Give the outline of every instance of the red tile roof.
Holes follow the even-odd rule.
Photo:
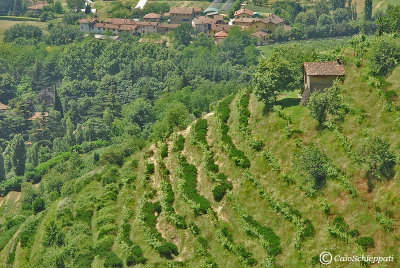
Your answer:
[[[268,34],[263,31],[258,31],[254,33],[251,35],[257,38],[263,38],[267,36]]]
[[[310,76],[344,76],[345,74],[345,70],[343,62],[339,60],[335,61],[321,62],[306,62],[303,64],[306,74]]]
[[[215,36],[217,38],[224,38],[228,36],[228,34],[224,31],[220,31],[216,33]]]
[[[216,31],[230,31],[228,30],[232,27],[231,25],[223,24],[211,24],[211,30]]]
[[[276,15],[272,14],[266,18],[262,19],[263,22],[268,23],[279,24],[285,22],[283,21],[285,20],[280,17]]]
[[[251,16],[255,13],[253,11],[246,9],[241,9],[237,11],[235,11],[234,16],[237,16],[241,14],[246,14]]]
[[[135,24],[135,21],[131,19],[112,18],[110,18],[105,21],[104,22],[104,23],[109,24]]]
[[[215,19],[203,16],[199,16],[201,17],[198,17],[194,19],[193,20],[194,23],[198,25],[203,24],[216,24],[217,22],[217,20]]]
[[[48,117],[49,116],[48,112],[43,112],[45,113],[39,112],[36,112],[28,119],[32,121],[32,120],[41,119],[43,116],[44,114],[44,117]]]
[[[10,107],[0,102],[0,110],[6,110],[10,108]]]
[[[181,25],[179,24],[171,24],[165,23],[161,23],[156,27],[161,28],[175,28],[179,26]]]
[[[197,13],[201,12],[201,10],[200,8],[186,7],[171,7],[169,13],[172,14],[177,14],[192,15],[193,13]]]
[[[44,6],[48,5],[50,5],[45,2],[39,1],[35,2],[33,2],[33,5],[27,8],[30,10],[41,10]]]
[[[80,18],[79,23],[85,24],[97,22],[99,21],[96,19],[91,19],[93,18],[88,19],[84,18],[85,19],[81,19]]]
[[[153,13],[149,13],[147,14],[142,18],[147,19],[159,19],[161,18],[161,14]]]

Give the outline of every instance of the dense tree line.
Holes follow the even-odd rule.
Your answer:
[[[257,52],[254,47],[249,34],[234,30],[228,41],[217,48],[211,39],[201,36],[188,42],[179,42],[175,48],[166,48],[152,44],[143,44],[129,38],[121,42],[102,41],[89,38],[82,40],[78,30],[60,23],[50,25],[48,34],[44,34],[41,29],[34,26],[19,24],[6,31],[0,54],[0,101],[11,108],[0,114],[0,146],[4,151],[4,167],[9,179],[14,175],[24,175],[25,163],[28,172],[37,165],[74,146],[98,140],[111,141],[133,136],[143,139],[165,139],[176,128],[184,127],[186,123],[208,111],[220,99],[238,89],[249,81],[257,59]],[[28,151],[16,154],[17,147]]]

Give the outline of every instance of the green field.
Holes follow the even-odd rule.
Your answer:
[[[46,29],[47,25],[46,23],[42,22],[25,21],[23,22],[19,21],[15,21],[1,20],[0,23],[0,42],[3,42],[3,36],[5,31],[9,28],[17,24],[25,23],[28,24],[38,26],[43,29]]]

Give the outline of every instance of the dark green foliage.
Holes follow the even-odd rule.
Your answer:
[[[40,27],[23,23],[21,24],[17,24],[8,29],[4,32],[4,42],[12,42],[16,39],[19,38],[34,39],[38,41],[40,41],[42,38],[43,33]]]
[[[110,252],[112,253],[107,254],[104,264],[105,267],[123,267],[123,262],[114,252]]]
[[[230,110],[229,106],[234,96],[230,96],[222,100],[218,105],[217,110],[217,114],[220,121],[220,126],[222,134],[221,140],[228,150],[229,156],[235,163],[236,166],[243,168],[249,168],[251,163],[244,153],[244,152],[238,149],[237,148],[228,134],[229,128],[227,124],[230,114]]]
[[[326,155],[313,145],[309,145],[303,149],[301,153],[297,154],[297,160],[296,164],[298,169],[307,177],[307,179],[311,180],[314,188],[318,189],[324,186],[326,179],[328,175],[328,171],[329,163]]]
[[[35,218],[35,219],[29,221],[26,225],[21,232],[19,236],[19,240],[21,244],[21,247],[26,248],[24,247],[29,247],[32,245],[34,236],[35,236],[36,231],[39,224],[39,219]]]
[[[1,147],[0,150],[0,183],[4,181],[6,178],[6,176],[4,166],[4,158],[3,153]]]
[[[215,201],[220,202],[223,198],[225,195],[227,191],[232,190],[232,186],[233,187],[231,183],[227,181],[227,178],[225,174],[223,173],[219,173],[214,178],[218,184],[214,186],[212,192],[213,192],[213,196]]]
[[[161,143],[160,148],[160,155],[163,160],[165,158],[168,157],[168,145],[165,143]]]
[[[395,174],[394,169],[397,163],[397,159],[395,153],[390,149],[390,145],[388,141],[384,140],[379,137],[370,138],[364,143],[362,153],[363,156],[362,161],[367,164],[369,170],[368,171],[367,178],[387,179],[391,179]]]
[[[350,231],[349,230],[349,235],[352,237],[358,237],[360,234],[358,230],[359,229],[354,229]]]
[[[178,135],[176,139],[175,138],[173,146],[172,150],[175,152],[178,152],[183,150],[184,146],[185,140],[183,136],[183,135],[179,134],[181,135]]]
[[[367,20],[371,20],[372,14],[372,7],[373,3],[372,2],[374,1],[370,0],[365,0],[364,7],[364,19]]]
[[[28,181],[35,183],[39,182],[44,175],[52,168],[58,164],[62,162],[64,162],[68,160],[72,154],[71,152],[63,152],[65,153],[61,153],[55,157],[54,157],[47,161],[38,165],[32,172],[28,172],[26,175]]]
[[[147,259],[144,257],[143,256],[143,252],[139,246],[134,246],[132,250],[132,255],[129,255],[126,260],[127,265],[130,266],[138,264],[142,264],[146,263]]]
[[[166,258],[171,258],[172,255],[178,255],[178,249],[176,245],[170,242],[165,242],[167,243],[164,243],[160,246],[156,248],[156,249],[160,255]]]
[[[155,213],[159,214],[161,211],[161,206],[159,202],[153,203],[149,202],[145,202],[140,209],[139,219],[142,227],[145,232],[146,239],[155,250],[163,257],[170,259],[175,255],[178,255],[178,250],[175,244],[168,242],[162,237],[161,233],[159,233],[155,227],[156,223],[157,217]]]
[[[151,163],[147,164],[145,173],[148,175],[153,175],[155,171],[155,167],[154,163]]]
[[[97,241],[95,245],[95,254],[101,257],[107,256],[111,249],[114,243],[114,237],[112,236],[106,236],[99,240]]]
[[[372,43],[370,55],[369,60],[371,70],[374,74],[384,76],[390,74],[390,73],[398,63],[400,59],[400,40],[399,40],[391,35],[385,34],[377,39]]]
[[[371,237],[361,237],[356,240],[357,244],[361,246],[365,252],[368,248],[373,248],[374,246],[374,239]]]
[[[39,212],[44,210],[45,208],[45,200],[41,197],[36,197],[32,204],[32,207],[35,214],[39,213]]]
[[[175,199],[171,183],[170,182],[169,175],[170,173],[168,169],[166,168],[164,163],[160,163],[160,171],[162,174],[162,178],[160,183],[161,189],[161,205],[165,213],[167,221],[168,221],[175,225],[179,229],[186,229],[187,225],[184,219],[181,215],[176,214],[175,210],[173,206],[175,201]]]
[[[21,224],[17,225],[16,225],[9,229],[1,233],[0,238],[0,250],[4,250],[2,249],[7,245],[10,240],[14,235],[17,231],[20,225]]]
[[[194,31],[193,27],[189,24],[187,23],[183,23],[173,30],[174,36],[178,44],[187,45],[191,42],[192,38],[192,35]]]
[[[12,141],[13,151],[13,158],[12,156],[13,161],[13,165],[15,173],[18,176],[23,176],[25,171],[26,153],[25,143],[23,138],[21,134],[17,134]]]
[[[181,188],[182,194],[189,203],[196,213],[201,214],[206,214],[208,210],[211,206],[208,200],[203,196],[198,194],[197,189],[197,168],[193,165],[186,162],[186,159],[182,158],[184,159],[180,159],[179,164],[181,168],[179,175],[180,182],[179,183]]]
[[[95,198],[91,196],[85,196],[85,197],[77,202],[76,207],[76,215],[75,219],[91,225],[91,221],[94,213]]]
[[[202,144],[207,145],[207,141],[206,139],[207,133],[208,123],[206,119],[198,119],[194,126],[194,139]]]
[[[105,152],[101,155],[100,162],[101,164],[105,164],[108,163],[112,165],[115,165],[122,166],[124,158],[123,154],[121,150],[111,149],[110,149],[106,152]]]
[[[341,113],[342,101],[341,97],[340,90],[336,82],[332,87],[332,88],[324,90],[320,90],[313,92],[307,104],[307,107],[310,111],[310,116],[318,121],[320,127],[328,118],[332,120],[336,120],[341,119]]]
[[[50,221],[49,223],[45,225],[45,229],[43,238],[42,239],[42,243],[44,247],[62,246],[64,243],[65,235],[58,223],[54,221]]]
[[[11,191],[21,191],[21,184],[23,183],[24,179],[23,177],[15,176],[13,178],[0,182],[0,196],[4,196]]]

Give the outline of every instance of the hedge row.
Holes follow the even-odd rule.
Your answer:
[[[259,262],[258,261],[257,259],[253,258],[252,253],[246,250],[243,246],[235,244],[232,237],[232,233],[231,235],[226,227],[218,227],[216,231],[216,235],[218,240],[223,246],[226,249],[235,255],[242,264],[251,266],[255,265]]]
[[[39,21],[40,23],[40,19],[38,18],[23,17],[9,16],[0,16],[0,20],[18,21]]]
[[[256,140],[252,138],[251,132],[249,128],[249,121],[251,113],[248,107],[249,105],[251,91],[247,91],[240,95],[239,96],[236,105],[238,111],[239,129],[241,130],[249,144],[251,148],[257,151],[259,151],[263,148],[264,144],[262,140]]]
[[[307,219],[303,219],[302,216],[298,210],[294,210],[288,203],[281,201],[275,200],[271,194],[265,190],[260,181],[248,172],[244,172],[244,176],[248,181],[252,183],[257,190],[261,197],[274,209],[277,214],[283,214],[284,218],[294,224],[296,228],[295,241],[294,245],[296,248],[300,248],[300,244],[308,237],[314,236],[315,232],[314,228],[311,222]]]
[[[47,172],[52,168],[58,164],[58,163],[67,161],[71,156],[73,152],[63,152],[49,160],[45,162],[40,164],[32,171],[27,173],[26,176],[27,180],[32,182],[33,183],[38,183]]]
[[[243,152],[238,149],[237,148],[228,134],[229,130],[229,126],[227,124],[230,114],[230,110],[229,106],[233,99],[233,96],[229,96],[221,101],[218,105],[217,110],[217,117],[219,120],[220,126],[220,130],[222,135],[221,140],[225,149],[226,149],[230,158],[234,161],[236,166],[244,168],[250,168],[250,161]]]
[[[218,268],[218,266],[212,258],[212,256],[209,252],[209,246],[207,240],[202,237],[198,237],[194,245],[194,252],[196,256],[198,256],[202,257],[203,263],[199,266],[201,267]]]
[[[142,228],[145,234],[145,240],[163,257],[170,259],[175,255],[178,255],[178,249],[176,245],[170,242],[167,242],[165,238],[162,237],[161,233],[159,233],[155,227],[157,218],[161,211],[161,206],[159,202],[152,203],[147,201],[145,202],[142,200],[139,211],[139,221]]]
[[[180,215],[176,214],[173,206],[175,201],[175,199],[171,183],[170,182],[170,171],[168,170],[163,162],[160,162],[158,166],[160,167],[161,178],[160,183],[161,192],[161,196],[160,200],[162,208],[166,216],[167,221],[173,224],[176,228],[181,229],[186,229],[187,225],[184,218]]]
[[[189,204],[196,214],[207,214],[207,210],[211,207],[210,202],[203,196],[198,194],[197,189],[197,167],[187,162],[185,157],[181,155],[178,160],[179,168],[178,172],[180,193]]]
[[[211,151],[207,141],[206,137],[208,130],[208,124],[207,120],[203,119],[199,119],[196,123],[193,129],[192,135],[194,138],[194,143],[199,145],[201,147],[203,154],[203,160],[206,169],[213,181],[213,182],[218,184],[214,185],[212,190],[214,199],[215,201],[220,202],[223,198],[228,190],[232,190],[232,183],[228,182],[225,174],[219,172],[219,167],[215,164],[214,159],[214,155],[213,151]]]
[[[278,235],[270,228],[262,225],[253,219],[253,217],[247,214],[242,210],[237,202],[232,195],[228,195],[228,199],[234,210],[239,217],[243,227],[250,236],[256,237],[267,251],[269,255],[273,256],[277,256],[282,252],[282,248],[280,246],[280,239]]]
[[[122,220],[119,227],[117,238],[120,245],[123,250],[123,252],[127,255],[126,262],[128,266],[139,264],[145,264],[148,260],[143,255],[143,250],[139,246],[134,244],[130,237],[131,226],[128,221],[132,214],[130,210],[124,204],[122,211]]]

